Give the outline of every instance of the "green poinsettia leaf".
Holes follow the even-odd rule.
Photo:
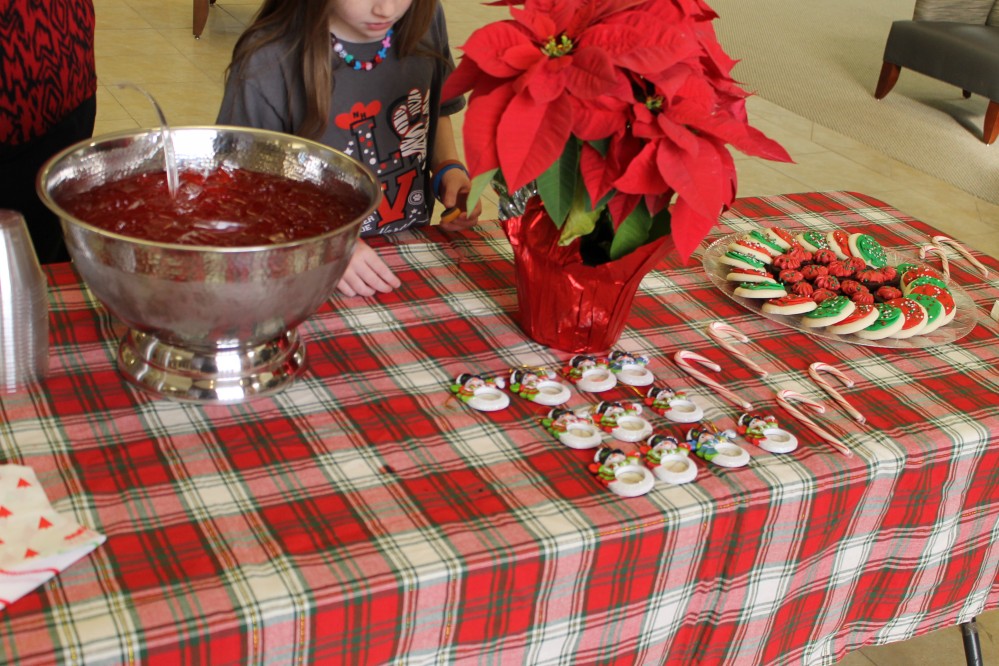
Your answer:
[[[615,260],[633,251],[648,241],[652,224],[652,218],[644,202],[640,201],[624,221],[617,227],[610,250],[610,260]]]
[[[491,184],[493,177],[499,170],[497,167],[493,169],[475,176],[471,181],[471,185],[466,204],[467,210],[473,210],[487,187]]]
[[[580,148],[577,140],[573,138],[568,141],[560,157],[544,172],[536,180],[537,188],[547,213],[558,228],[563,226],[571,208],[576,184],[579,161]]]
[[[665,236],[669,235],[671,231],[671,214],[669,209],[665,208],[652,217],[651,225],[649,231],[647,242],[651,242]]]
[[[572,203],[560,236],[559,244],[563,246],[567,245],[577,238],[591,233],[595,227],[603,208],[592,209],[586,190],[577,174],[575,178],[575,185]]]
[[[610,144],[609,139],[601,139],[599,140],[588,141],[589,145],[593,147],[602,156],[606,156],[608,152]]]

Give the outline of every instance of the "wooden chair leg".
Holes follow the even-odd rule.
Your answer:
[[[990,100],[985,116],[983,136],[983,140],[986,144],[990,144],[994,143],[999,135],[999,102],[994,100]]]
[[[196,39],[200,37],[206,25],[208,18],[210,4],[210,0],[193,0],[193,33]]]
[[[970,98],[972,93],[970,91],[966,90],[962,90],[962,94],[965,99],[969,99]]]
[[[883,64],[875,93],[875,98],[881,99],[889,93],[897,82],[902,67],[886,61]]]

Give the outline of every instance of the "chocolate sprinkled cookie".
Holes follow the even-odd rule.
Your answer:
[[[840,282],[840,289],[843,294],[847,296],[851,296],[861,291],[867,291],[867,288],[856,281],[847,279]]]
[[[865,290],[856,292],[848,297],[857,305],[866,304],[872,305],[875,303],[875,299],[874,295],[865,289]]]
[[[832,275],[817,276],[813,281],[813,286],[817,289],[827,289],[836,292],[840,289],[840,282],[838,278]]]
[[[830,249],[821,249],[813,252],[813,260],[817,263],[823,265],[828,265],[837,260],[836,254]]]
[[[828,275],[828,267],[814,264],[801,267],[801,270],[805,279],[811,281],[819,277]]]
[[[844,263],[848,265],[854,272],[863,270],[868,267],[866,263],[863,258],[856,257],[852,257],[847,260],[846,259]],[[882,273],[886,274],[887,267],[881,269]]]
[[[779,281],[787,285],[791,285],[796,284],[804,280],[804,276],[800,271],[792,269],[781,270],[778,276]]]
[[[817,308],[803,315],[800,322],[806,327],[815,328],[829,326],[840,322],[845,319],[856,309],[856,305],[848,298],[840,295],[822,301]]]
[[[839,278],[844,278],[853,276],[856,271],[851,265],[849,261],[841,261],[837,260],[828,264],[827,267],[829,274]]]
[[[791,269],[797,269],[801,267],[802,261],[798,256],[790,254],[784,254],[773,258],[772,263],[773,266],[780,270]]]
[[[896,284],[898,279],[898,272],[895,267],[886,266],[880,269],[886,283],[892,284]]]
[[[878,288],[874,293],[875,297],[881,301],[890,301],[894,299],[902,297],[904,295],[901,290],[895,287],[885,285]]]
[[[869,289],[876,289],[881,286],[883,286],[883,280],[884,276],[878,269],[865,269],[857,272],[854,276],[856,280]]]
[[[790,287],[791,294],[811,298],[815,290],[811,284],[803,281],[795,284]]]
[[[831,298],[838,296],[837,293],[827,289],[816,288],[813,292],[811,296],[816,302],[821,303]]]

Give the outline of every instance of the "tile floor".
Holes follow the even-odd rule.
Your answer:
[[[211,10],[208,25],[201,39],[192,38],[192,0],[95,0],[97,15],[96,51],[99,83],[96,134],[157,124],[155,113],[146,99],[134,90],[115,87],[125,81],[141,85],[158,100],[169,122],[174,125],[212,124],[221,99],[223,76],[234,42],[259,5],[259,0],[220,0]],[[992,256],[999,257],[999,207],[878,153],[842,135],[822,127],[762,99],[752,98],[748,106],[753,124],[783,144],[796,160],[796,164],[775,164],[735,154],[738,167],[740,197],[802,191],[849,190],[865,192]],[[844,666],[944,666],[964,663],[960,632],[955,628],[946,628],[894,645],[865,648],[849,655],[840,663]],[[459,46],[477,26],[504,17],[503,9],[486,7],[472,0],[442,0],[448,12],[452,43]],[[999,633],[999,610],[979,617],[986,666],[999,664],[999,648],[992,636]]]

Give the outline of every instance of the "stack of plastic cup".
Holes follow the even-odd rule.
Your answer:
[[[24,219],[18,212],[0,209],[0,393],[12,393],[26,388],[47,375],[49,339],[48,335],[49,315],[47,282],[35,254]]]

